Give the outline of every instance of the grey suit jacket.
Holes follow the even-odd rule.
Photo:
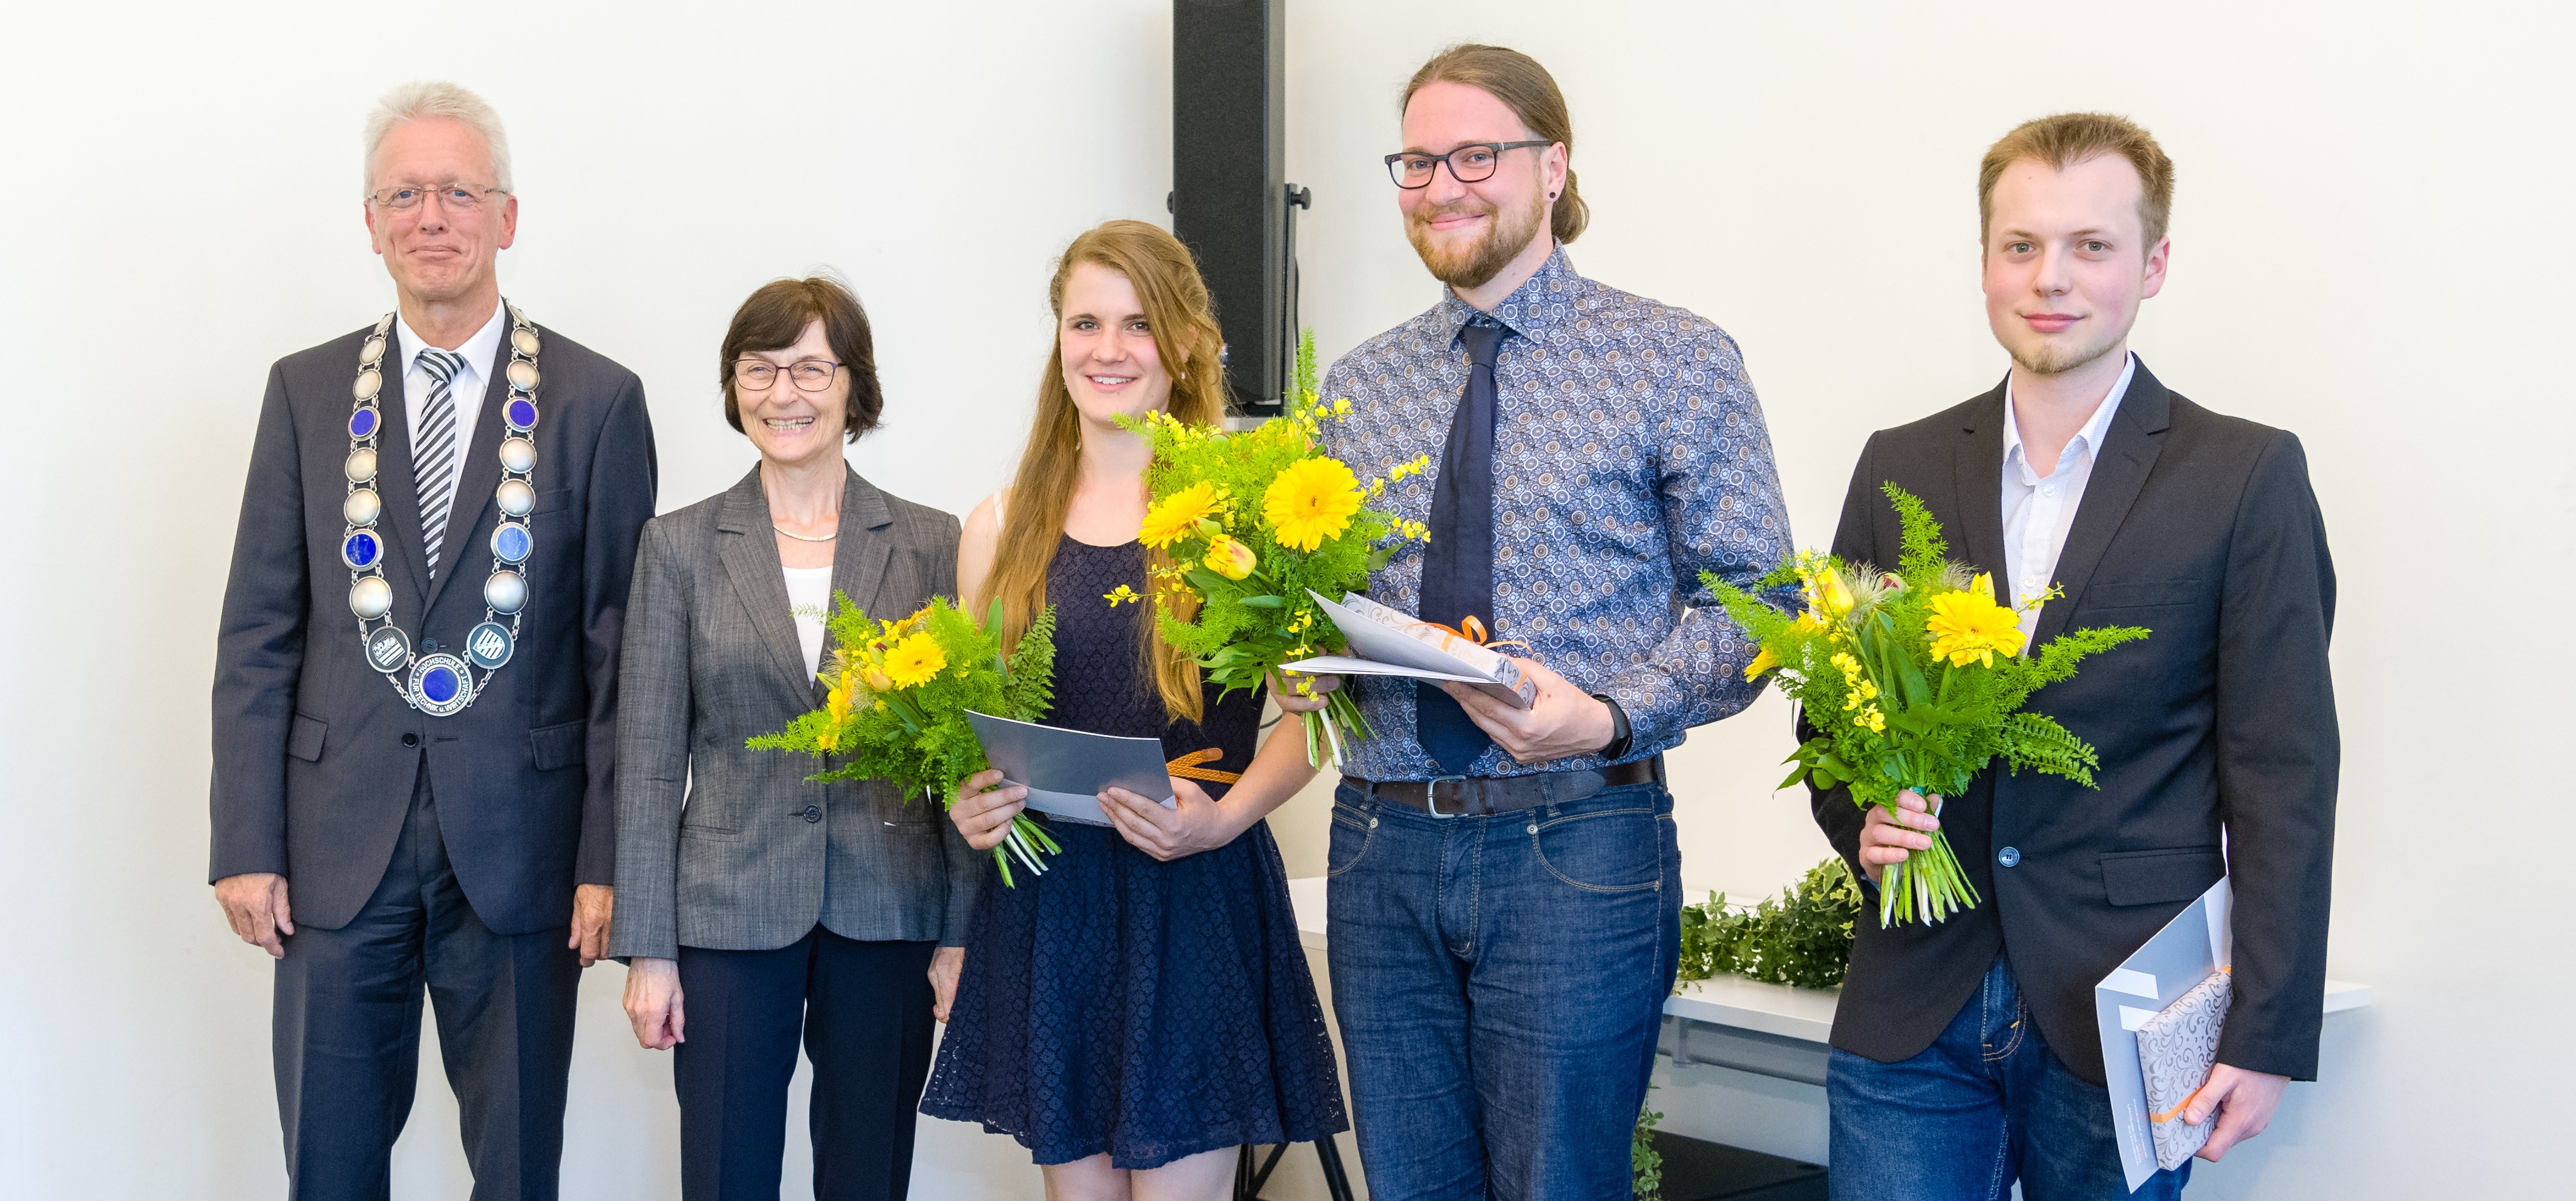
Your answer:
[[[812,783],[816,760],[779,751],[745,749],[746,738],[776,731],[822,703],[822,689],[805,668],[757,468],[728,491],[652,521],[644,528],[627,615],[618,733],[616,896],[610,955],[676,957],[677,947],[756,951],[789,945],[820,924],[847,939],[962,942],[983,856],[969,848],[939,807],[917,796],[908,801],[883,781]],[[954,516],[885,494],[852,471],[846,476],[832,583],[872,616],[899,617],[953,588],[960,524]]]

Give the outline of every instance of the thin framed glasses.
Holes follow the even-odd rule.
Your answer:
[[[1454,179],[1462,184],[1488,180],[1497,170],[1501,153],[1509,150],[1551,146],[1554,141],[1541,139],[1496,143],[1471,143],[1459,146],[1445,154],[1409,151],[1386,155],[1384,160],[1395,185],[1408,190],[1428,187],[1438,166],[1445,161]]]
[[[424,200],[434,195],[442,206],[452,211],[472,211],[479,207],[489,195],[509,195],[504,189],[455,182],[433,187],[425,185],[401,185],[369,193],[368,200],[391,212],[406,213],[418,210]]]
[[[733,375],[739,387],[754,391],[764,391],[774,386],[782,374],[802,391],[815,392],[826,390],[831,384],[841,364],[833,361],[814,359],[800,360],[782,367],[765,360],[745,358],[736,361]]]

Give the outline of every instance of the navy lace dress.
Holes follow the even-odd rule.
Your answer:
[[[1063,848],[1042,877],[1021,869],[1008,889],[988,865],[968,934],[963,972],[921,1112],[1011,1135],[1041,1164],[1067,1163],[1107,1151],[1117,1169],[1149,1169],[1195,1153],[1245,1144],[1313,1141],[1347,1128],[1331,1045],[1293,919],[1281,857],[1265,822],[1221,848],[1164,864],[1133,848],[1111,828],[1057,820],[1048,827]],[[1140,653],[1137,613],[1101,599],[1122,584],[1145,592],[1145,553],[1139,543],[1100,548],[1065,537],[1050,564],[1048,595],[1058,614],[1055,703],[1048,724],[1117,736],[1161,737],[1169,758],[1214,746],[1224,758],[1203,766],[1239,773],[1250,763],[1258,730],[1259,698],[1240,693],[1208,708],[1204,724],[1169,720]]]

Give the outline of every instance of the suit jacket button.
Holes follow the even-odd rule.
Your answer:
[[[417,747],[421,741],[417,733],[405,733],[401,738],[401,743],[406,747]]]
[[[1997,860],[2000,865],[2006,868],[2015,867],[2021,860],[2021,854],[2016,847],[2006,846],[1997,853]]]
[[[803,812],[804,819],[810,823],[815,823],[821,820],[823,813],[819,806],[809,805]]]

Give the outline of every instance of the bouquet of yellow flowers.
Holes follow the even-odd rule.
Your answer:
[[[1702,579],[1760,650],[1744,672],[1749,680],[1771,672],[1820,734],[1801,745],[1788,761],[1797,765],[1781,787],[1808,779],[1821,789],[1847,783],[1856,805],[1883,807],[1894,817],[1899,792],[1956,797],[1995,759],[2093,786],[2096,750],[2045,715],[2022,709],[2032,691],[2071,676],[2082,657],[2149,635],[2142,627],[2072,630],[2026,657],[2016,611],[1997,603],[1989,576],[1947,559],[1939,525],[1918,499],[1889,482],[1883,489],[1901,519],[1901,561],[1894,574],[1813,552],[1799,552],[1759,582],[1762,589],[1801,585],[1805,609],[1791,616],[1705,572]],[[1941,832],[1934,832],[1932,847],[1886,869],[1879,897],[1881,927],[1907,920],[1938,922],[1979,900]],[[2058,594],[2053,590],[2028,602],[2035,606]]]
[[[1038,720],[1051,708],[1054,610],[1043,610],[1008,656],[991,630],[998,625],[998,602],[982,627],[941,597],[899,621],[873,621],[845,595],[835,591],[836,610],[826,620],[835,648],[817,675],[829,688],[825,708],[799,716],[785,731],[748,739],[748,747],[808,754],[829,765],[811,780],[886,779],[908,796],[920,794],[952,803],[959,781],[989,766],[966,714],[969,710],[1024,721]],[[993,855],[1006,885],[1012,884],[1013,857],[1036,873],[1046,870],[1040,855],[1061,850],[1044,829],[1022,813]]]
[[[1342,650],[1341,634],[1310,597],[1364,590],[1369,572],[1386,562],[1403,540],[1428,541],[1428,529],[1365,506],[1389,485],[1428,470],[1428,457],[1394,465],[1386,476],[1362,484],[1348,465],[1316,450],[1322,421],[1349,415],[1349,401],[1322,402],[1314,388],[1314,346],[1311,331],[1299,339],[1295,390],[1287,412],[1241,434],[1188,425],[1159,412],[1129,425],[1149,440],[1154,456],[1146,476],[1152,502],[1139,539],[1169,559],[1153,567],[1150,586],[1165,641],[1192,657],[1224,693],[1257,687],[1285,662]],[[1310,764],[1343,758],[1344,740],[1372,733],[1347,692],[1335,691],[1325,712],[1302,714]],[[1112,604],[1146,600],[1123,586],[1107,596]]]

